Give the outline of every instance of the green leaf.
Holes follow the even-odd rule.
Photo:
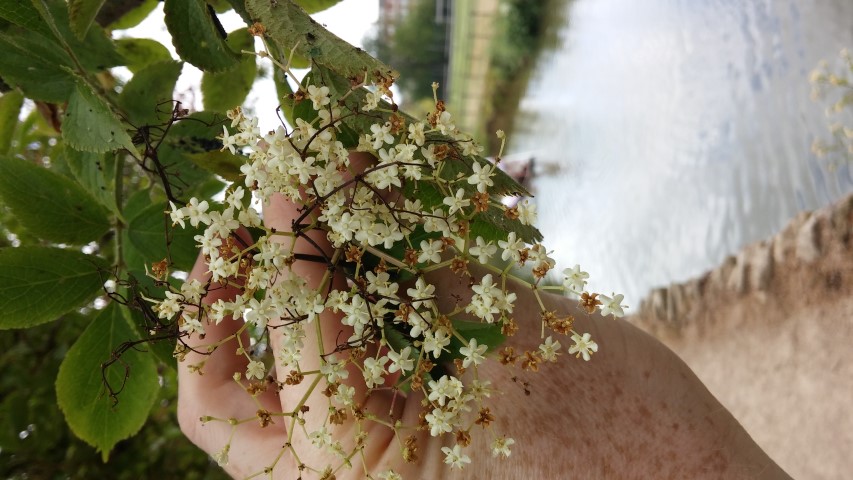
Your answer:
[[[4,93],[0,99],[0,156],[8,153],[11,146],[11,142],[18,122],[18,117],[23,101],[23,96],[21,92],[16,90],[12,90]]]
[[[452,324],[455,331],[459,333],[466,341],[465,343],[461,342],[456,336],[451,337],[447,352],[443,352],[437,363],[448,363],[454,359],[464,357],[458,350],[467,345],[467,341],[472,338],[476,338],[479,345],[488,345],[488,352],[501,345],[507,339],[501,332],[501,325],[497,323],[487,323],[459,320],[452,320]]]
[[[145,422],[157,396],[159,387],[155,363],[149,355],[131,348],[124,351],[118,360],[115,359],[116,352],[126,341],[134,340],[136,336],[118,304],[111,302],[91,323],[68,351],[60,367],[56,382],[57,401],[72,431],[83,440],[97,449],[105,462],[116,443],[135,434]],[[107,386],[114,392],[121,390],[115,398],[111,396]],[[104,363],[114,360],[104,371]]]
[[[181,270],[188,271],[193,267],[198,251],[194,237],[202,233],[201,228],[192,228],[189,224],[185,230],[178,226],[172,227],[168,216],[164,213],[168,208],[168,204],[155,204],[147,208],[131,220],[127,228],[129,240],[136,250],[150,262],[159,261],[165,258],[170,258],[176,267]],[[169,223],[169,237],[166,236],[166,227]]]
[[[116,174],[114,157],[88,152],[81,152],[66,146],[63,150],[63,156],[70,172],[80,185],[84,188],[102,205],[108,208],[113,214],[123,221],[121,213],[116,204],[114,184]]]
[[[160,340],[152,340],[137,347],[141,350],[151,352],[158,361],[163,364],[174,370],[177,366],[177,361],[172,354],[175,350],[175,339],[170,337]],[[139,310],[128,308],[123,308],[124,314],[128,321],[133,327],[138,338],[148,338],[148,332],[146,326],[145,318]]]
[[[107,265],[103,259],[76,251],[49,247],[0,248],[0,329],[25,328],[48,322],[73,309],[84,305],[102,289]]]
[[[21,35],[3,31],[0,35],[0,69],[0,76],[10,85],[20,88],[27,98],[56,103],[67,102],[69,94],[74,88],[74,79],[72,74],[63,67],[70,67],[69,60],[56,42],[37,34]]]
[[[194,164],[206,170],[214,173],[229,181],[235,182],[239,180],[242,173],[240,169],[245,162],[244,158],[240,156],[232,154],[228,151],[213,150],[208,152],[194,153],[186,155]]]
[[[51,33],[49,28],[42,18],[38,11],[29,0],[0,0],[0,17],[12,23],[20,26],[32,31],[41,33],[50,37]]]
[[[372,57],[361,49],[354,47],[328,31],[311,18],[304,10],[290,0],[280,0],[274,3],[267,0],[246,0],[246,6],[253,19],[264,25],[267,35],[278,48],[279,52],[289,52],[295,47],[297,54],[309,59],[314,63],[330,68],[347,79],[357,77],[374,79],[379,76],[396,78],[397,74],[388,66]],[[280,58],[279,61],[286,62],[287,58]]]
[[[67,68],[73,70],[78,68],[67,52],[63,44],[70,48],[82,67],[93,73],[121,63],[121,59],[115,50],[114,45],[99,26],[95,25],[91,27],[83,40],[77,38],[71,31],[66,3],[60,0],[41,0],[37,2],[0,0],[0,11],[8,13],[10,4],[16,5],[22,9],[17,16],[11,15],[18,26],[8,24],[0,34],[0,74],[6,82],[21,89],[30,98],[57,103],[66,102],[73,87],[74,77]],[[34,19],[34,15],[43,18]]]
[[[118,99],[118,105],[126,113],[130,123],[138,127],[145,125],[160,125],[167,121],[171,116],[173,105],[172,101],[174,88],[183,67],[182,63],[169,60],[150,64],[136,73],[124,88]]]
[[[146,66],[156,62],[173,60],[171,55],[166,47],[154,40],[146,38],[122,38],[115,41],[118,53],[123,57],[125,66],[133,73],[136,73]]]
[[[228,46],[219,31],[215,17],[203,0],[166,0],[164,8],[166,25],[172,37],[173,45],[181,58],[203,70],[217,72],[231,68],[237,64],[239,58]]]
[[[187,195],[198,195],[209,187],[212,180],[219,184],[219,191],[224,187],[221,182],[216,181],[211,173],[214,169],[207,165],[203,168],[198,166],[211,160],[222,147],[222,142],[215,137],[222,134],[222,126],[225,119],[223,115],[212,112],[197,112],[182,118],[172,126],[167,137],[159,149],[159,159],[170,174],[170,182],[176,195],[180,197]]]
[[[128,29],[136,26],[144,20],[157,6],[160,0],[144,0],[140,5],[132,9],[123,15],[116,21],[108,25],[109,30],[119,30]]]
[[[135,156],[139,156],[128,134],[106,102],[87,85],[79,80],[71,95],[63,124],[62,135],[67,144],[78,150],[99,153],[125,148]]]
[[[339,3],[342,0],[294,0],[307,13],[311,14],[319,12],[327,9]]]
[[[294,108],[294,101],[292,97],[293,90],[288,82],[284,73],[276,68],[274,68],[272,74],[273,79],[281,109],[286,121],[291,125],[295,125]]]
[[[233,8],[231,4],[226,0],[206,0],[207,3],[212,7],[216,13],[220,14],[224,13]]]
[[[91,24],[84,38],[80,38],[72,32],[67,4],[64,0],[32,0],[33,4],[52,31],[54,38],[60,40],[63,47],[61,53],[65,54],[64,46],[68,46],[84,69],[92,71],[98,71],[120,64],[121,59],[115,50],[114,45],[100,26]],[[77,62],[73,62],[73,66],[77,68]]]
[[[74,33],[79,39],[83,39],[86,35],[100,9],[106,0],[68,0],[69,17],[71,28]]]
[[[92,196],[76,183],[69,179],[25,160],[3,156],[0,160],[4,173],[0,177],[0,197],[24,227],[32,233],[50,241],[74,244],[83,244],[99,238],[109,230],[110,224],[107,210],[96,201]]]
[[[251,89],[257,74],[257,67],[254,55],[241,54],[244,55],[236,66],[221,72],[205,72],[202,77],[201,88],[205,110],[224,112],[230,109],[241,105]],[[230,48],[236,52],[246,51],[254,51],[254,37],[248,33],[248,29],[244,28],[231,32],[228,36],[227,42]]]

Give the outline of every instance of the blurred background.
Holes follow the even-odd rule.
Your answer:
[[[839,55],[843,47],[853,48],[853,1],[806,2],[794,0],[646,0],[345,0],[314,17],[348,42],[359,45],[404,73],[397,85],[397,101],[418,117],[432,108],[432,81],[440,82],[439,98],[445,99],[460,128],[472,132],[492,156],[498,152],[497,128],[508,132],[507,159],[533,167],[528,183],[539,211],[539,226],[558,263],[558,272],[577,263],[591,275],[590,290],[623,293],[636,322],[665,341],[683,357],[769,454],[795,478],[848,478],[853,468],[853,424],[846,405],[853,396],[853,324],[853,292],[845,282],[853,273],[847,230],[838,235],[826,233],[850,225],[850,208],[812,215],[799,213],[831,206],[853,190],[850,167],[853,120],[850,63]],[[181,436],[174,418],[174,374],[162,371],[162,399],[142,433],[118,445],[109,464],[69,432],[55,402],[52,382],[63,354],[81,327],[73,322],[56,322],[0,337],[0,365],[4,370],[0,408],[0,476],[7,478],[225,478],[221,471]],[[267,108],[275,91],[271,80],[258,82],[246,107],[262,117],[262,129],[273,128],[279,121]],[[186,65],[177,90],[186,105],[201,105],[198,72]],[[160,6],[139,28],[149,37],[161,30],[169,48]],[[219,17],[228,32],[242,25],[240,18]],[[114,36],[135,36],[130,30],[114,32]]]

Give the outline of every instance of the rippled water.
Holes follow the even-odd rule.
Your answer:
[[[800,210],[817,208],[853,190],[853,178],[847,165],[833,171],[825,160],[815,158],[810,149],[813,139],[827,137],[825,105],[811,101],[808,75],[821,59],[834,60],[842,47],[853,47],[853,0],[803,1],[578,0],[565,4],[556,47],[542,54],[520,108],[511,147],[514,152],[534,152],[539,176],[534,180],[540,227],[561,268],[580,263],[592,276],[592,290],[625,292],[628,304],[634,307],[651,288],[696,276],[747,244],[775,234]]]

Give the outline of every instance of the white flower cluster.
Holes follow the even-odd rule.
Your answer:
[[[357,363],[363,379],[351,379],[345,366],[359,356],[322,351],[319,370],[305,375],[322,375],[335,408],[355,409],[354,388],[346,382],[361,381],[368,389],[382,388],[392,376],[412,390],[422,390],[428,401],[423,418],[432,437],[466,430],[489,415],[485,405],[491,392],[489,382],[474,380],[466,385],[459,377],[431,372],[433,366],[455,359],[459,371],[481,366],[492,343],[462,335],[449,316],[464,312],[475,320],[512,333],[516,294],[505,288],[511,265],[530,267],[539,282],[556,264],[542,244],[527,244],[516,231],[502,232],[497,239],[472,234],[472,225],[483,211],[494,210],[523,226],[536,222],[535,206],[526,200],[510,210],[502,206],[498,196],[489,193],[496,185],[496,166],[476,156],[481,147],[456,129],[451,115],[440,106],[425,121],[405,123],[405,118],[393,112],[360,133],[357,149],[376,157],[371,165],[351,165],[349,151],[339,138],[344,118],[382,110],[379,94],[365,93],[362,103],[343,112],[344,104],[331,98],[328,86],[308,85],[302,101],[310,101],[316,115],[313,121],[298,118],[292,131],[282,127],[261,136],[255,119],[247,118],[239,108],[229,112],[230,127],[223,127],[223,148],[244,157],[242,185],[231,185],[220,208],[194,198],[185,206],[172,205],[169,214],[174,225],[205,228],[195,239],[206,257],[213,282],[240,280],[245,292],[230,301],[219,300],[209,306],[201,305],[205,287],[195,280],[170,293],[153,307],[162,318],[180,317],[180,331],[187,335],[202,334],[206,323],[218,323],[229,317],[261,329],[271,325],[282,340],[274,353],[277,370],[301,372],[307,328],[325,312],[336,313],[350,334],[338,343],[364,353],[371,343],[382,347]],[[291,265],[302,260],[291,250],[296,237],[310,230],[323,230],[336,251],[330,258],[318,250],[316,256],[346,278],[345,287],[332,288],[330,283],[312,289],[301,276],[286,273]],[[463,276],[470,261],[480,263],[492,272],[473,283],[471,300],[455,313],[439,310],[435,287],[421,274],[444,267]],[[294,233],[264,228],[259,212],[251,206],[250,196],[267,202],[277,193],[302,206],[303,217],[294,223]],[[568,351],[589,360],[598,347],[587,335],[568,329],[574,344]],[[549,335],[535,352],[529,352],[528,361],[556,361],[561,344]],[[566,271],[563,290],[581,295],[589,275],[577,266]],[[328,449],[346,457],[325,427],[306,435],[316,447]],[[461,468],[471,461],[459,444],[444,449],[446,464]],[[266,367],[261,360],[249,357],[247,372],[239,372],[249,380],[266,378]],[[493,434],[493,455],[508,458],[514,439]],[[264,229],[266,233],[249,245],[242,244],[235,233],[242,226]],[[622,316],[621,295],[603,296],[602,313]],[[415,275],[412,286],[404,289],[396,279],[401,274]],[[468,165],[463,174],[445,175],[445,170],[460,171],[460,165]],[[389,340],[392,330],[404,343]],[[497,258],[510,264],[495,268]],[[227,447],[220,456],[227,459]]]

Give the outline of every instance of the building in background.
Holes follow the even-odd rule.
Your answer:
[[[413,102],[432,97],[430,85],[434,82],[447,86],[449,63],[449,39],[452,26],[452,0],[379,0],[379,16],[374,37],[365,42],[366,49],[404,74],[398,84],[404,95],[404,101]]]

